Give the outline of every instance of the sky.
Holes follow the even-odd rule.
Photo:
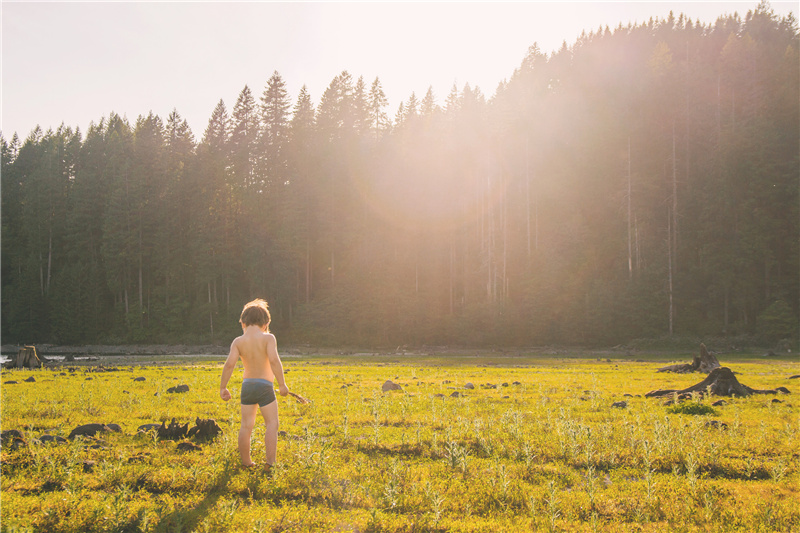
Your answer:
[[[245,84],[258,100],[273,72],[277,71],[285,82],[293,105],[302,86],[306,85],[315,106],[334,77],[346,69],[355,79],[363,75],[368,88],[377,76],[389,101],[388,114],[392,117],[400,103],[415,93],[420,100],[431,86],[438,103],[442,105],[454,84],[461,90],[466,83],[491,97],[500,82],[510,77],[534,42],[547,54],[559,49],[564,41],[571,46],[584,30],[589,32],[606,25],[611,28],[681,13],[707,24],[722,15],[737,12],[743,17],[758,4],[754,2],[462,2],[25,2],[1,0],[2,50],[0,108],[0,130],[8,141],[15,131],[23,140],[37,125],[46,130],[63,124],[86,132],[89,125],[115,112],[132,122],[151,111],[165,120],[174,109],[186,120],[199,141],[216,104],[222,99],[230,113]],[[778,15],[797,14],[797,2],[770,2]]]

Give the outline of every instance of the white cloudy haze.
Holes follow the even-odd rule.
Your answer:
[[[667,17],[671,10],[707,24],[726,12],[744,14],[757,6],[757,2],[590,2],[444,3],[410,2],[386,3],[217,2],[41,3],[2,1],[2,112],[0,128],[7,140],[16,132],[24,138],[37,124],[46,130],[62,123],[85,131],[89,124],[115,111],[132,121],[151,110],[165,119],[174,107],[185,118],[199,140],[214,107],[221,98],[230,111],[241,89],[247,84],[258,98],[273,71],[278,71],[286,82],[293,104],[302,85],[306,84],[315,105],[333,78],[345,69],[355,78],[363,76],[368,86],[378,76],[390,101],[389,115],[414,92],[420,99],[431,85],[440,104],[454,84],[479,86],[487,97],[493,94],[498,83],[510,77],[534,41],[548,54],[566,43],[572,45],[582,31]],[[771,7],[781,16],[797,10],[797,2],[772,2]]]

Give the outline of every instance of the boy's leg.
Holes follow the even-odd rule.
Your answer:
[[[251,436],[253,429],[258,406],[256,403],[249,405],[241,405],[241,426],[238,435],[238,448],[242,464],[246,466],[250,466],[254,464],[251,458],[250,452],[251,446]]]
[[[266,459],[266,464],[273,465],[276,459],[278,431],[279,426],[278,415],[278,403],[276,399],[269,404],[260,408],[265,424],[265,435],[264,439],[265,443]]]

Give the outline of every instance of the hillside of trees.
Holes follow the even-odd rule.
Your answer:
[[[517,69],[488,96],[475,86],[454,87],[448,95],[412,95],[391,111],[378,78],[371,82],[342,71],[315,104],[305,87],[292,98],[280,73],[271,74],[260,96],[245,85],[230,111],[220,99],[199,141],[176,110],[165,118],[143,114],[132,123],[112,112],[83,132],[67,127],[2,140],[2,342],[97,343],[227,343],[237,332],[241,306],[255,296],[269,300],[275,331],[282,343],[346,344],[363,346],[436,345],[512,346],[553,344],[599,346],[673,335],[748,336],[770,346],[782,339],[797,339],[800,298],[800,60],[797,21],[776,16],[765,2],[744,16],[726,16],[707,26],[678,15],[634,26],[597,29],[547,56],[533,44]]]

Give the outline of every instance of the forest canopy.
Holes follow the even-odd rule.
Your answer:
[[[176,109],[167,118],[145,113],[132,122],[112,112],[82,132],[66,125],[45,132],[37,127],[24,139],[2,137],[2,342],[97,343],[226,343],[236,333],[242,304],[257,296],[269,300],[274,330],[284,342],[362,345],[615,345],[632,339],[670,335],[747,336],[765,344],[797,338],[800,295],[800,110],[798,27],[794,17],[777,17],[764,2],[743,17],[731,14],[707,26],[680,16],[612,29],[600,28],[548,55],[533,44],[519,66],[488,98],[478,87],[454,86],[448,95],[411,95],[392,113],[378,78],[371,82],[344,72],[334,78],[315,105],[305,87],[293,99],[278,71],[270,75],[260,96],[245,85],[231,109],[220,99],[199,141]]]

